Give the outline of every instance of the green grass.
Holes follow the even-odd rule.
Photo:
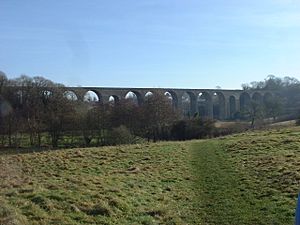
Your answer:
[[[18,208],[19,212],[26,217],[31,224],[157,224],[182,224],[188,221],[193,222],[194,216],[186,217],[193,212],[189,203],[193,199],[192,182],[192,175],[189,170],[189,164],[188,145],[181,143],[164,143],[158,144],[82,149],[72,149],[19,155],[1,156],[2,171],[6,170],[6,174],[2,175],[1,195],[13,208]]]
[[[112,147],[60,150],[22,154],[0,154],[0,224],[140,224],[250,224],[293,224],[296,200],[300,182],[300,127],[245,133],[212,140],[183,142],[170,142]]]
[[[201,214],[200,218],[203,218],[203,224],[229,224],[227,225],[240,224],[292,224],[295,204],[290,197],[283,199],[284,196],[282,192],[276,192],[267,186],[263,178],[251,176],[252,172],[244,168],[243,164],[236,163],[227,153],[222,141],[212,141],[194,145],[195,158],[198,158],[194,165],[197,167],[198,175],[196,186],[198,187],[199,209],[201,209]],[[259,168],[257,171],[260,174]]]

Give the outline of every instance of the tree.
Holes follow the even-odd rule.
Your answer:
[[[293,88],[299,88],[300,86],[300,81],[295,78],[287,76],[283,77],[284,78],[277,77],[274,75],[269,75],[262,81],[253,81],[249,83],[251,84],[242,84],[242,88],[245,90],[280,90],[280,91]]]
[[[300,82],[295,78],[287,76],[283,78],[277,77],[273,75],[269,75],[262,81],[256,81],[249,84],[243,84],[242,86],[244,90],[265,90],[265,91],[269,90],[273,92],[276,96],[269,100],[265,101],[265,108],[266,116],[273,117],[274,120],[279,114],[285,114],[291,116],[296,117],[300,108]]]
[[[252,100],[251,100],[249,105],[244,110],[242,113],[244,118],[246,118],[250,119],[251,123],[251,127],[254,127],[256,122],[258,119],[262,119],[264,117],[264,113],[263,106],[259,102]]]
[[[131,133],[136,133],[136,135],[139,131],[140,121],[140,115],[141,108],[128,99],[123,99],[114,106],[111,106],[110,109],[109,121],[111,129],[112,128],[116,128],[121,126],[122,125],[126,126],[129,129]]]
[[[96,114],[95,116],[96,111],[94,107],[89,104],[89,103],[84,102],[79,104],[78,105],[77,103],[75,116],[76,118],[74,122],[81,132],[82,135],[86,146],[89,146],[93,138],[95,138],[98,124],[98,122],[96,119]]]
[[[52,147],[58,147],[58,142],[60,138],[63,131],[69,127],[69,124],[73,122],[75,111],[74,104],[66,98],[63,98],[63,87],[57,84],[50,88],[49,87],[50,94],[44,95],[44,98],[43,98],[45,106],[44,109],[44,116],[43,120],[46,126],[46,129],[49,133],[51,137]]]
[[[141,109],[142,111],[142,126],[143,124],[142,130],[144,130],[145,136],[148,137],[148,141],[151,137],[155,141],[160,138],[163,133],[167,131],[163,130],[165,129],[173,123],[178,116],[176,111],[173,107],[169,99],[160,91],[156,91],[154,94],[149,96],[144,103]]]
[[[20,98],[19,93],[15,91],[16,84],[15,82],[7,79],[5,75],[2,74],[1,79],[1,83],[0,106],[0,112],[2,120],[0,120],[2,132],[3,135],[7,135],[8,139],[9,146],[13,146],[11,145],[18,146],[17,135],[18,132],[19,134],[23,127],[22,120],[22,112],[20,106]],[[13,135],[15,136],[14,141],[13,140]],[[2,139],[3,140],[4,136]]]
[[[268,90],[279,90],[283,87],[283,83],[281,78],[277,77],[274,75],[268,75],[266,79],[265,80],[265,86],[264,88]]]
[[[187,140],[185,139],[189,138],[187,134],[187,126],[188,128],[187,120],[178,120],[180,121],[175,121],[172,126],[171,131],[172,137],[176,140]]]
[[[3,90],[7,85],[8,80],[5,73],[1,71],[0,72],[0,97],[2,94]]]
[[[3,146],[4,144],[4,136],[5,132],[4,119],[5,113],[6,115],[8,111],[11,111],[6,107],[8,107],[7,103],[4,98],[3,96],[5,91],[4,90],[7,84],[7,78],[5,74],[1,70],[0,73],[0,128],[1,142]]]
[[[97,104],[92,110],[94,120],[94,124],[97,136],[97,145],[105,145],[107,142],[108,144],[107,135],[107,130],[111,130],[110,114],[112,106],[108,103],[109,104]]]
[[[275,122],[276,117],[281,113],[282,109],[282,100],[279,96],[275,96],[275,97],[268,98],[264,101],[265,107],[265,111],[267,116],[272,117]]]

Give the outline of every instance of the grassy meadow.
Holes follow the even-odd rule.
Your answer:
[[[296,201],[300,185],[300,127],[293,127],[243,133],[216,139],[182,142],[166,142],[112,147],[72,149],[27,153],[0,153],[0,224],[60,224],[154,224],[205,224],[209,225],[224,224],[232,225],[245,224],[253,225],[260,224],[293,224]]]

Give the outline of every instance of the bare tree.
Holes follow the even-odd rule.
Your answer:
[[[148,97],[142,107],[142,118],[143,129],[146,133],[148,140],[151,138],[155,141],[159,138],[166,127],[170,126],[173,121],[177,118],[177,114],[172,105],[172,104],[168,98],[162,92],[158,91],[157,90],[154,94]]]
[[[274,118],[273,119],[273,121],[275,121],[277,116],[281,113],[283,105],[282,104],[283,101],[282,100],[279,96],[272,96],[271,98],[267,98],[264,103],[265,107],[264,111],[265,109],[266,116]]]
[[[57,84],[50,89],[50,94],[44,95],[44,113],[43,120],[46,126],[46,129],[49,133],[51,137],[52,145],[54,148],[58,147],[58,142],[61,136],[63,131],[67,128],[69,124],[73,122],[74,114],[75,110],[73,102],[67,99],[62,97],[63,96],[64,88]]]
[[[257,120],[262,119],[263,119],[264,115],[264,111],[263,107],[259,102],[252,100],[251,100],[247,107],[243,110],[242,114],[244,118],[249,119],[251,121],[251,125],[252,129],[257,121]]]

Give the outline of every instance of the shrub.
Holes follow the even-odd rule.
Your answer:
[[[224,125],[226,126],[219,127],[214,130],[213,135],[215,137],[229,135],[231,134],[244,132],[250,128],[250,127],[248,123],[236,122],[235,123],[231,123]]]
[[[121,126],[114,128],[108,133],[109,138],[108,138],[110,146],[111,145],[116,145],[127,144],[131,144],[135,143],[137,139],[135,137],[128,129],[126,126],[122,125]]]
[[[175,140],[179,140],[196,139],[201,138],[213,136],[212,135],[215,128],[213,120],[196,118],[192,118],[194,119],[176,121],[173,125],[171,130],[172,138]]]
[[[176,121],[173,125],[171,129],[171,134],[173,139],[178,140],[184,140],[188,137],[185,136],[187,136],[186,132],[187,126],[187,121],[185,120],[178,120],[180,121]]]

